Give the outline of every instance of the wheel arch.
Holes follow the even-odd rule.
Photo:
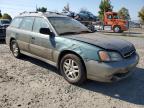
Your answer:
[[[59,55],[57,65],[58,69],[60,69],[60,62],[62,58],[63,57],[68,54],[73,54],[80,58],[81,61],[83,65],[86,72],[87,72],[86,69],[86,67],[83,59],[79,54],[74,51],[69,50],[66,50],[62,51]]]
[[[10,49],[11,51],[11,41],[13,40],[17,40],[13,37],[11,37],[9,43]]]

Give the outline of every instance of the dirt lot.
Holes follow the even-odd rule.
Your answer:
[[[91,81],[87,81],[84,85],[78,87],[73,85],[68,84],[58,73],[55,67],[30,57],[26,57],[26,56],[22,59],[15,59],[10,52],[8,47],[3,43],[0,44],[0,108],[144,108],[144,38],[129,37],[125,37],[117,36],[117,38],[121,38],[130,41],[135,44],[138,52],[140,56],[140,62],[135,70],[133,75],[127,79],[116,83],[108,84]]]

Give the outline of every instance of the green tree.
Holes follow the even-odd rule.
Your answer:
[[[43,7],[39,8],[36,8],[36,11],[42,12],[46,12],[47,10],[47,8]]]
[[[142,23],[144,23],[144,7],[139,11],[139,15],[138,15],[140,18]]]
[[[118,14],[122,19],[126,20],[130,20],[130,17],[129,10],[124,7],[123,7],[119,10]]]
[[[2,16],[1,11],[0,9],[0,20]]]
[[[12,18],[9,14],[5,13],[4,13],[1,18],[4,19],[12,20]]]
[[[113,6],[111,4],[110,0],[101,0],[101,2],[99,6],[100,11],[99,12],[99,16],[100,20],[103,20],[104,16],[104,13],[107,12],[112,11],[113,10]]]

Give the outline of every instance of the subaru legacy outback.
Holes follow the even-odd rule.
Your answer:
[[[110,38],[111,37],[101,35],[97,33],[92,33],[83,25],[77,21],[73,19],[66,16],[61,15],[57,13],[49,12],[44,13],[36,12],[26,12],[14,18],[11,24],[7,29],[6,36],[6,42],[13,54],[15,58],[20,58],[22,54],[25,54],[39,59],[56,66],[61,73],[64,78],[70,83],[75,84],[81,84],[87,79],[104,82],[111,82],[118,81],[129,76],[132,72],[131,70],[137,66],[139,59],[139,57],[133,44],[127,41],[123,40]]]

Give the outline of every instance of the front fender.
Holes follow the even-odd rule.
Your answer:
[[[53,55],[55,63],[56,61],[57,63],[60,54],[64,51],[70,51],[75,53],[79,55],[83,60],[84,61],[93,60],[98,61],[99,59],[99,57],[97,53],[100,49],[101,50],[100,48],[90,44],[83,42],[79,41],[66,38],[64,38],[60,37],[56,38],[56,50],[54,51],[54,55]]]

